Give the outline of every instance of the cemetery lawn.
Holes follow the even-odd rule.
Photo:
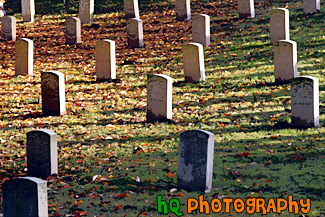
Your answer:
[[[320,86],[320,129],[295,129],[290,126],[290,85],[274,85],[273,47],[270,42],[269,23],[269,9],[277,7],[284,7],[285,3],[268,4],[264,1],[255,1],[256,18],[239,21],[235,1],[192,1],[192,14],[203,13],[211,16],[211,47],[204,49],[206,81],[194,84],[184,83],[182,52],[182,45],[191,41],[191,22],[176,22],[173,2],[167,1],[160,5],[156,2],[140,1],[140,15],[144,25],[144,49],[128,49],[125,27],[126,23],[122,6],[110,13],[102,14],[95,13],[94,21],[101,26],[82,24],[82,44],[65,45],[64,29],[65,19],[73,14],[37,15],[35,23],[22,23],[21,14],[17,14],[17,38],[25,37],[34,40],[34,77],[20,76],[14,78],[14,42],[0,42],[1,119],[0,124],[0,184],[9,179],[26,175],[26,133],[35,129],[50,129],[58,134],[59,164],[59,175],[48,179],[49,216],[132,216],[159,215],[156,210],[157,195],[162,195],[163,201],[178,198],[181,202],[181,212],[186,213],[187,197],[198,198],[199,192],[169,191],[177,186],[177,171],[179,134],[185,130],[201,129],[210,131],[216,135],[215,140],[213,187],[212,192],[204,194],[207,201],[211,201],[213,197],[247,198],[251,197],[274,198],[293,196],[295,200],[311,198],[311,211],[304,216],[325,216],[325,95],[325,46],[325,3],[321,5],[321,12],[313,15],[303,15],[302,1],[290,1],[287,6],[290,11],[290,39],[297,42],[298,58],[298,74],[318,77]],[[146,124],[146,79],[149,73],[170,75],[173,79],[173,122]],[[42,117],[40,73],[54,69],[65,74],[65,82],[67,114],[59,117]],[[117,81],[97,83],[95,77],[95,42],[101,39],[110,39],[116,41]],[[292,216],[286,209],[280,216]],[[232,210],[232,215],[239,216],[248,214],[237,214]],[[224,213],[214,216],[229,216]]]

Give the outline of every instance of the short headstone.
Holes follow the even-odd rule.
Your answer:
[[[253,18],[255,17],[254,0],[238,0],[238,4],[239,16],[240,19],[249,18],[249,17]]]
[[[79,0],[79,17],[81,21],[81,23],[91,23],[93,22],[94,6],[94,0]]]
[[[116,63],[115,46],[115,42],[111,40],[101,40],[96,43],[96,72],[97,80],[106,80],[115,79],[116,77]]]
[[[279,8],[271,10],[270,26],[271,38],[271,43],[274,44],[279,40],[290,40],[289,25],[289,10],[284,8]]]
[[[49,176],[56,174],[58,174],[58,169],[57,138],[57,134],[51,130],[43,129],[34,130],[27,133],[27,176],[39,177],[45,179]]]
[[[317,10],[320,11],[320,0],[304,0],[303,3],[303,10],[305,14],[307,14],[312,13],[310,14],[317,12]]]
[[[196,14],[198,15],[194,15],[192,19],[192,34],[193,42],[199,43],[203,45],[204,46],[209,46],[210,44],[210,18],[208,15],[202,14]]]
[[[29,39],[25,38],[19,38],[15,43],[15,75],[26,75],[33,76],[33,41]]]
[[[5,16],[1,18],[1,39],[5,41],[15,41],[16,39],[16,18],[13,16]]]
[[[65,100],[65,93],[64,74],[60,72],[56,71],[51,71],[47,72],[43,72],[41,75],[41,79],[42,99],[42,109],[43,115],[48,116],[58,116],[62,115],[66,113]]]
[[[203,52],[203,45],[198,43],[190,43],[183,46],[183,61],[184,69],[185,81],[188,82],[197,82],[204,81],[205,79],[204,57]]]
[[[190,0],[176,0],[176,20],[179,21],[187,21],[191,19],[191,15]]]
[[[124,0],[124,8],[126,21],[127,20],[131,18],[140,18],[139,13],[139,11],[138,0]]]
[[[21,177],[23,178],[12,179],[5,182],[2,187],[3,203],[3,217],[48,217],[48,202],[47,185],[47,181],[38,178],[32,177]]]
[[[72,44],[81,43],[81,22],[79,18],[73,17],[69,17],[66,21],[66,30],[65,34],[66,38],[66,43],[68,44]]]
[[[154,122],[159,121],[157,122],[167,121],[172,119],[172,78],[166,75],[157,74],[148,76],[147,93],[147,122]]]
[[[141,19],[137,18],[131,18],[127,20],[127,28],[128,46],[131,48],[138,48],[143,47],[143,24]]]
[[[278,83],[289,83],[291,79],[296,77],[298,76],[297,63],[297,46],[295,41],[287,40],[279,40],[281,41],[277,41],[274,47],[274,68],[275,82]]]
[[[214,139],[215,135],[209,131],[201,130],[190,130],[184,132],[180,134],[180,142],[178,162],[178,175],[177,184],[179,189],[191,190],[195,190],[204,192],[212,189],[213,158],[214,156]]]
[[[22,11],[23,21],[26,22],[34,22],[35,10],[35,4],[34,0],[21,0]]]
[[[300,76],[302,77],[297,77],[291,80],[291,115],[292,125],[299,127],[315,127],[315,128],[319,127],[319,82],[317,78],[310,76]]]

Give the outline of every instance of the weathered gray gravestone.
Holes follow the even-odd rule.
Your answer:
[[[139,11],[138,0],[124,0],[124,8],[126,21],[127,20],[131,18],[140,18],[139,13]]]
[[[305,14],[307,14],[312,13],[310,14],[317,12],[317,10],[320,11],[320,0],[304,0],[303,3],[303,10]]]
[[[172,78],[166,75],[157,74],[148,76],[147,93],[147,122],[154,122],[159,121],[157,122],[167,121],[172,119]]]
[[[274,68],[275,82],[278,83],[289,83],[292,78],[294,78],[298,76],[297,64],[297,47],[296,42],[289,40],[278,40],[274,47]]]
[[[190,4],[190,0],[176,0],[176,20],[179,21],[186,21],[191,19],[191,13]]]
[[[292,125],[300,127],[315,127],[315,128],[319,127],[319,83],[317,78],[310,76],[300,76],[302,77],[297,77],[291,80],[291,92],[292,90],[291,97],[291,115]]]
[[[213,158],[214,152],[214,134],[208,131],[202,130],[190,130],[184,132],[180,134],[180,142],[178,164],[178,177],[177,184],[179,189],[192,190],[204,191],[208,191],[212,189]]]
[[[274,44],[279,40],[288,40],[290,39],[289,26],[289,10],[284,8],[279,8],[271,10],[270,26],[271,38],[271,43]]]
[[[65,93],[64,74],[60,72],[56,71],[51,71],[47,72],[43,72],[41,75],[41,79],[42,99],[42,109],[43,115],[48,116],[58,116],[62,115],[66,113],[65,102]]]
[[[15,41],[16,39],[16,18],[13,16],[5,16],[1,18],[1,39],[5,41]]]
[[[255,18],[254,0],[238,0],[238,4],[239,16],[240,19],[247,18],[252,17],[250,18]]]
[[[66,39],[66,43],[69,44],[81,43],[81,22],[79,18],[73,17],[71,17],[66,20],[66,29],[65,33]]]
[[[5,182],[2,187],[3,203],[3,217],[48,217],[48,204],[47,185],[47,181],[38,178],[32,177],[21,177],[23,178],[12,179]]]
[[[94,6],[94,0],[79,0],[79,16],[82,24],[83,23],[91,23],[93,22]]]
[[[205,79],[204,57],[203,54],[203,45],[198,43],[190,43],[183,46],[183,61],[184,69],[185,81],[188,82],[195,82],[204,81]]]
[[[35,4],[34,0],[21,0],[22,11],[23,21],[26,22],[34,22],[35,10]]]
[[[192,19],[192,34],[193,42],[199,43],[203,45],[204,46],[209,46],[210,44],[210,18],[208,15],[202,14],[196,14],[198,15],[194,15]]]
[[[96,46],[96,72],[97,80],[106,80],[115,79],[116,77],[116,65],[115,46],[115,42],[111,40],[100,40],[102,41],[97,41]]]
[[[15,75],[26,75],[33,76],[33,41],[29,39],[25,38],[19,38],[15,43]]]
[[[127,28],[128,46],[131,48],[138,48],[143,47],[143,24],[141,19],[137,18],[131,18],[127,20]]]
[[[58,167],[57,144],[57,134],[51,130],[43,129],[35,130],[27,133],[27,176],[39,177],[45,179],[49,176],[53,175],[58,173]]]

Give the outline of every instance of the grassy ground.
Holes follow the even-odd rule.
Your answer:
[[[168,1],[161,3],[140,1],[141,17],[144,23],[144,48],[134,50],[127,48],[124,14],[119,4],[113,12],[95,15],[95,23],[101,24],[98,29],[88,24],[82,26],[82,44],[71,46],[65,45],[64,30],[64,19],[74,14],[65,14],[55,10],[56,15],[37,15],[35,24],[22,23],[21,15],[16,13],[18,38],[27,37],[34,41],[34,77],[14,76],[14,43],[1,41],[0,65],[1,101],[0,179],[2,184],[7,179],[25,175],[26,163],[25,154],[26,132],[41,128],[51,129],[58,134],[59,156],[59,175],[48,179],[49,216],[130,216],[159,215],[156,210],[156,196],[161,194],[165,201],[175,197],[181,201],[181,211],[186,214],[186,201],[188,197],[197,198],[200,192],[169,191],[176,187],[179,135],[184,130],[201,129],[211,131],[216,135],[214,159],[213,190],[205,195],[206,199],[230,197],[235,198],[247,198],[252,197],[275,198],[293,195],[295,199],[311,198],[312,209],[306,216],[325,216],[324,152],[325,88],[324,12],[304,16],[301,1],[279,2],[269,4],[264,1],[256,1],[256,18],[239,21],[235,1],[192,1],[192,14],[203,13],[211,15],[211,47],[205,49],[206,82],[196,84],[183,84],[182,45],[191,41],[191,22],[176,22],[173,2]],[[269,22],[269,11],[272,7],[286,7],[290,10],[290,27],[291,39],[297,42],[299,75],[316,76],[320,82],[320,129],[295,129],[290,127],[290,85],[274,85],[273,47],[270,43]],[[146,82],[148,73],[161,73],[173,77],[173,123],[159,123],[149,124],[145,123],[146,101]],[[66,88],[67,115],[59,117],[42,117],[40,99],[40,72],[57,69],[65,74]],[[101,39],[111,39],[116,41],[118,81],[114,82],[95,83],[95,42]],[[293,216],[286,211],[280,216]],[[248,214],[237,214],[232,211],[233,216],[243,216]],[[323,3],[320,10],[325,11]],[[229,216],[223,213],[217,216]]]

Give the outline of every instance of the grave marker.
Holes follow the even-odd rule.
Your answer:
[[[270,26],[271,38],[271,43],[274,44],[279,40],[290,40],[289,25],[289,10],[284,8],[279,8],[271,10]]]
[[[26,75],[33,76],[33,41],[29,39],[25,38],[19,38],[15,43],[15,75]]]
[[[116,65],[115,46],[115,42],[111,40],[101,40],[96,43],[96,72],[97,80],[106,80],[115,79],[116,77]]]
[[[179,21],[187,21],[191,19],[191,13],[190,4],[190,0],[176,0],[176,20]]]
[[[209,46],[210,44],[210,18],[208,15],[202,14],[197,14],[199,15],[194,15],[192,19],[192,34],[193,42],[199,43],[203,45],[204,46]]]
[[[317,78],[310,76],[300,76],[302,77],[297,77],[291,80],[291,92],[292,90],[291,97],[291,115],[292,125],[300,127],[312,127],[319,128],[319,82]]]
[[[131,18],[140,18],[139,13],[139,11],[138,0],[124,0],[124,8],[126,21],[127,20]]]
[[[48,72],[43,72],[41,75],[42,100],[42,109],[43,115],[48,116],[58,116],[62,115],[66,113],[65,102],[65,93],[64,74],[60,72],[56,71],[50,71]]]
[[[93,22],[94,6],[94,0],[79,0],[79,16],[81,23],[91,23]]]
[[[320,0],[304,0],[303,3],[303,10],[305,14],[309,14],[309,13],[313,14],[314,13],[318,11],[316,10],[320,11]]]
[[[34,130],[27,133],[27,176],[39,177],[45,179],[49,176],[56,174],[58,174],[57,138],[57,134],[51,130],[44,129]]]
[[[128,42],[128,46],[131,48],[138,48],[143,47],[143,24],[141,19],[137,18],[131,18],[127,20],[127,30]]]
[[[69,17],[66,21],[66,30],[65,34],[66,38],[66,43],[68,44],[72,44],[81,43],[81,22],[79,18],[73,17]]]
[[[166,121],[172,119],[172,78],[166,75],[156,74],[154,75],[150,75],[148,79],[147,90],[147,122]]]
[[[34,0],[21,0],[22,11],[23,21],[26,22],[34,22],[35,10],[35,4]]]
[[[190,43],[188,44],[183,46],[183,61],[184,69],[185,81],[188,82],[195,82],[204,81],[205,79],[204,57],[203,54],[203,45],[198,43]]]
[[[16,18],[13,16],[5,16],[1,18],[1,39],[5,41],[16,41]]]
[[[179,189],[192,190],[204,191],[208,191],[212,189],[213,158],[214,152],[214,134],[208,131],[202,130],[190,130],[184,132],[180,134],[180,142],[178,164],[178,175],[177,184]]]
[[[238,4],[239,16],[240,19],[249,18],[249,17],[253,18],[255,17],[254,0],[238,0]]]

